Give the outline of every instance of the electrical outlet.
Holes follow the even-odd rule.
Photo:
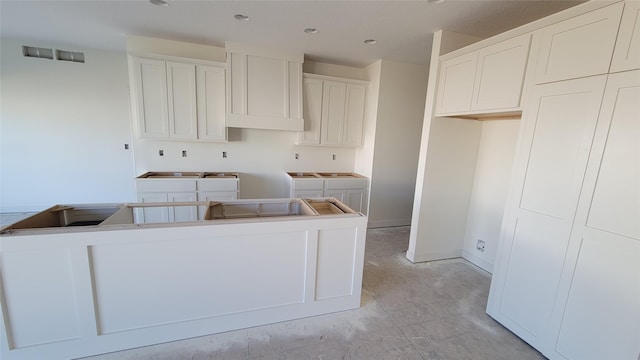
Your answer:
[[[224,151],[222,153],[222,158],[227,158],[227,153],[228,152]]]
[[[297,153],[295,153],[295,159],[298,160],[299,158],[299,154]]]
[[[182,157],[187,157],[187,151],[186,150],[182,150]]]
[[[481,240],[477,240],[477,244],[476,247],[478,251],[483,252],[484,252],[485,248],[485,241]]]
[[[164,152],[161,148],[158,153],[159,153],[159,156],[164,156]]]
[[[336,156],[334,153],[332,156],[332,160],[336,160]]]

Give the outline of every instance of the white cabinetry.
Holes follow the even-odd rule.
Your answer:
[[[229,76],[227,82],[227,108],[226,125],[230,127],[251,128],[296,131],[302,131],[304,127],[304,121],[302,117],[302,72],[303,54],[296,52],[286,52],[230,42],[225,45],[227,53],[227,67]]]
[[[616,72],[628,70],[640,69],[640,1],[627,1],[624,6],[624,10],[612,61],[610,72]]]
[[[537,35],[540,39],[540,49],[536,67],[535,81],[537,84],[608,73],[616,40],[617,32],[624,3],[619,3],[578,16],[541,29]]]
[[[196,65],[196,72],[197,96],[198,122],[198,138],[203,140],[222,141],[227,141],[227,129],[225,123],[225,93],[226,89],[225,80],[225,69],[223,66],[201,65]]]
[[[518,110],[529,50],[530,35],[528,34],[501,42],[473,52],[442,61],[440,67],[436,108],[436,115],[477,114]]]
[[[165,61],[160,60],[129,57],[132,97],[135,110],[134,114],[137,118],[138,127],[140,136],[146,138],[169,138],[168,98],[167,95],[167,75]]]
[[[225,100],[225,65],[211,62],[203,64],[134,57],[130,55],[129,60],[130,64],[133,112],[137,122],[139,136],[143,138],[190,140],[206,140],[225,141],[227,136],[224,122]]]
[[[352,173],[321,173],[291,172],[287,174],[287,180],[290,196],[296,198],[333,197],[338,199],[356,212],[366,213],[367,209],[368,187],[368,180],[366,177]]]
[[[305,74],[304,83],[304,99],[305,131],[300,134],[298,144],[303,145],[350,146],[356,147],[362,145],[366,90],[367,82],[355,80],[309,74]]]
[[[503,223],[500,248],[492,282],[488,313],[535,347],[543,346],[545,333],[549,327],[548,321],[554,302],[575,213],[577,203],[607,76],[600,76],[544,85],[536,87],[525,111],[523,135],[520,140],[520,151],[515,163],[516,178],[512,185],[513,191]]]
[[[183,202],[196,201],[196,180],[193,178],[185,179],[136,179],[136,189],[138,202],[145,203]],[[136,215],[138,223],[152,223],[171,222],[194,221],[198,220],[197,207],[193,206],[167,207],[160,206],[155,207],[148,207],[137,209]]]
[[[195,173],[191,172],[185,173],[152,173],[144,173],[136,179],[136,188],[138,201],[144,203],[182,202],[199,201],[234,200],[238,198],[239,186],[239,177],[237,173],[221,173],[213,172]],[[147,207],[136,209],[136,215],[141,223],[175,222],[186,221],[195,221],[204,217],[206,211],[206,207],[187,206],[171,207],[157,206],[159,207]]]
[[[555,352],[568,359],[636,359],[640,353],[640,148],[640,71],[609,75],[581,195],[567,253],[567,265],[564,270],[554,313],[555,329],[558,333]]]

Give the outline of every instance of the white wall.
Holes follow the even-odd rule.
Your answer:
[[[482,125],[472,192],[462,253],[462,257],[491,273],[496,254],[504,210],[514,157],[520,121],[515,119],[488,120],[482,121]],[[485,241],[485,252],[477,251],[476,244],[478,239]]]
[[[61,203],[123,202],[135,200],[132,178],[134,174],[133,151],[124,149],[124,143],[131,144],[127,63],[126,54],[72,47],[66,45],[1,38],[1,50],[0,175],[0,212],[37,210]],[[23,57],[21,47],[25,45],[85,52],[85,64]]]
[[[410,224],[415,187],[418,157],[424,112],[425,97],[427,86],[428,66],[395,62],[382,60],[380,90],[376,126],[376,133],[371,189],[369,227],[401,226]]]
[[[420,223],[414,234],[419,241],[416,247],[409,249],[407,257],[414,262],[460,257],[464,238],[469,205],[472,189],[481,129],[481,121],[449,118],[433,118],[430,127],[423,182],[420,205],[420,216],[414,220]]]

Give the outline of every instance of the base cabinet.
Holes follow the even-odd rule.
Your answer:
[[[333,197],[339,200],[355,211],[358,212],[366,213],[367,209],[368,187],[368,179],[361,175],[350,173],[324,173],[302,172],[291,172],[287,174],[287,184],[289,191],[289,196],[297,198]]]

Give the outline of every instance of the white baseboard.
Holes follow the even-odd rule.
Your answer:
[[[472,263],[477,266],[491,274],[492,274],[493,270],[493,264],[476,256],[470,252],[466,250],[462,250],[462,252],[461,257]]]
[[[407,256],[406,254],[407,259],[414,263],[430,261],[441,260],[461,257],[460,251],[456,251],[436,253],[430,253],[414,254],[413,252],[407,251]]]

